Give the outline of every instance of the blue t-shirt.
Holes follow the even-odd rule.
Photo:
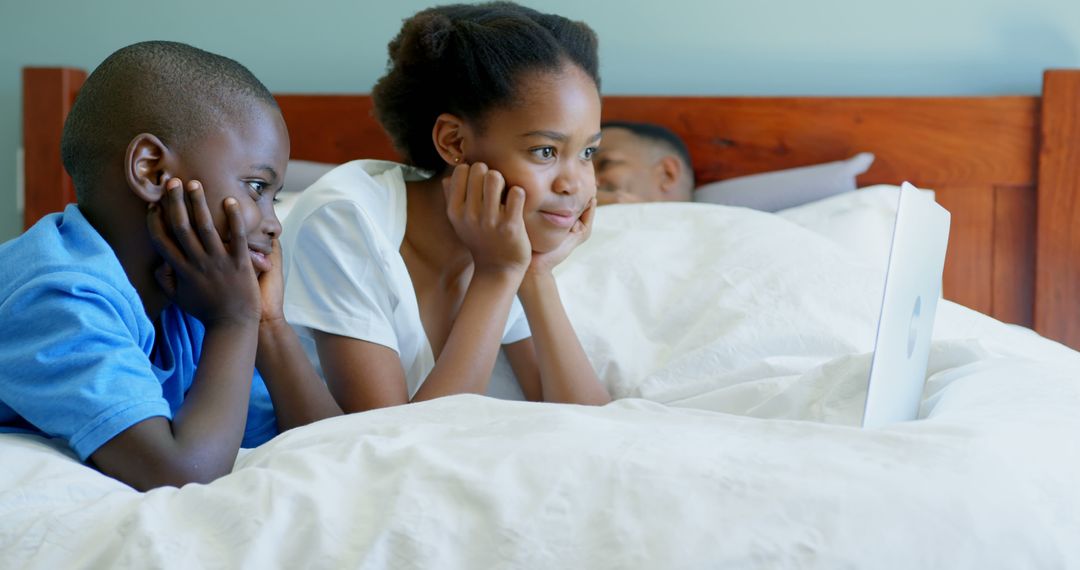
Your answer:
[[[171,304],[160,315],[163,334],[155,349],[155,330],[136,291],[110,246],[72,203],[63,213],[48,215],[19,237],[0,245],[0,431],[34,433],[65,439],[82,461],[122,431],[143,420],[159,415],[171,420],[192,383],[201,352],[204,328],[199,321]],[[270,398],[262,378],[254,372],[243,447],[257,446],[277,434],[277,424]]]

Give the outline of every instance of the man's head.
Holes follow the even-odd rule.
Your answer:
[[[598,202],[603,203],[663,201],[690,201],[694,186],[694,179],[689,152],[680,138],[669,130],[658,125],[643,123],[613,121],[602,124],[603,139],[594,159],[598,189]]]

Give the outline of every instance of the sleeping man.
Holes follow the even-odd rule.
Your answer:
[[[690,201],[694,187],[694,176],[688,151],[684,143],[676,134],[657,124],[614,121],[602,124],[602,141],[593,158],[598,189],[597,196],[598,204],[664,201]]]

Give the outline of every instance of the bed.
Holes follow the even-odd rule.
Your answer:
[[[212,483],[140,494],[83,466],[62,445],[30,436],[0,434],[0,567],[158,567],[631,568],[704,567],[891,568],[1080,567],[1080,353],[1080,320],[1074,300],[1080,291],[1080,236],[1073,228],[1080,217],[1080,70],[1047,71],[1041,96],[921,98],[605,97],[604,117],[662,122],[688,141],[700,182],[835,160],[868,150],[878,157],[859,182],[865,189],[776,214],[704,204],[662,204],[602,207],[592,237],[558,270],[566,307],[594,367],[618,401],[601,408],[527,403],[464,395],[330,420],[287,432],[262,447],[242,452],[233,473]],[[872,221],[888,217],[894,186],[904,179],[931,190],[954,218],[920,421],[867,431],[858,427],[884,267],[846,246],[881,228]],[[59,126],[85,74],[81,69],[24,70],[27,225],[74,196],[58,161]],[[370,99],[362,95],[280,95],[296,159],[338,164],[356,157],[394,158],[393,150],[370,116]],[[859,231],[837,239],[840,218]]]

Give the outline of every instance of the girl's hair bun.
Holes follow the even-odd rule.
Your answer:
[[[428,58],[432,60],[438,60],[443,57],[454,31],[454,24],[446,15],[434,13],[424,21],[420,41]]]
[[[389,54],[391,62],[407,67],[439,60],[443,58],[449,44],[454,31],[454,24],[450,17],[436,12],[426,11],[420,13],[405,23],[401,32],[389,45]]]

